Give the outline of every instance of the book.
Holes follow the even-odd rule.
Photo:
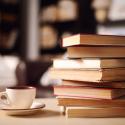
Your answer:
[[[79,117],[77,118],[82,117],[89,117],[102,118],[117,117],[125,117],[125,107],[111,107],[103,108],[87,107],[66,107],[66,111],[64,112],[66,112],[66,116],[70,118],[73,117]]]
[[[61,85],[77,86],[83,86],[94,87],[98,87],[103,88],[101,87],[106,88],[125,88],[125,81],[121,81],[121,82],[118,81],[112,82],[113,81],[109,82],[110,81],[102,82],[104,81],[100,82],[102,81],[98,82],[92,82],[78,81],[66,80],[62,80]]]
[[[97,35],[87,34],[89,35],[83,34],[85,35],[81,34],[76,34],[78,35],[75,35],[68,37],[63,38],[62,42],[62,46],[65,47],[77,45],[99,45],[114,46],[125,46],[125,38],[124,36],[108,35]]]
[[[89,87],[73,86],[57,85],[58,86],[54,86],[54,94],[58,96],[66,96],[86,98],[90,98],[105,99],[112,99],[117,98],[121,96],[125,95],[125,89],[108,88],[103,88],[93,87]]]
[[[68,59],[54,59],[53,62],[53,67],[56,68],[68,68],[68,69],[72,68],[76,69],[75,68],[79,69],[77,68],[112,68],[121,67],[125,67],[125,59],[119,59],[121,58],[117,59],[112,59],[114,58],[110,59],[105,58],[107,59],[105,59],[101,58],[103,59],[99,58],[89,58],[77,59],[73,60],[75,59],[70,59],[66,58]]]
[[[105,99],[100,99],[90,98],[92,99],[88,98],[73,97],[63,96],[57,96],[58,105],[61,106],[65,106],[63,107],[70,106],[76,106],[91,107],[104,107],[102,108],[107,107],[125,107],[125,96],[121,97],[117,99],[111,99],[113,100]]]
[[[124,81],[125,79],[125,68],[114,68],[110,69],[112,68],[108,69],[64,69],[50,68],[49,73],[51,78],[56,79],[70,80],[81,81],[93,82],[108,81]]]
[[[124,58],[125,56],[125,47],[121,46],[123,47],[119,46],[121,47],[116,46],[118,47],[110,46],[112,47],[108,46],[109,47],[103,46],[94,46],[96,47],[90,46],[74,46],[72,47],[68,47],[67,49],[68,57],[71,58],[86,58],[84,57],[93,58],[93,57],[96,58],[94,57],[99,58]]]

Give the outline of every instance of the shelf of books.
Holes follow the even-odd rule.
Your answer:
[[[88,29],[90,31],[88,32],[94,33],[95,27],[95,22],[90,22],[87,20],[94,20],[93,10],[90,9],[91,4],[91,0],[87,1],[79,0],[78,1],[74,0],[50,0],[52,1],[46,0],[41,0],[40,3],[41,4],[40,9],[39,17],[40,23],[40,41],[41,51],[41,55],[53,54],[64,53],[66,49],[61,47],[61,42],[60,42],[64,37],[74,35],[72,34],[77,34],[78,32],[87,32]],[[86,24],[87,22],[87,26]],[[88,16],[89,15],[91,16]],[[84,31],[83,30],[84,28]]]
[[[17,22],[18,18],[19,8],[19,4],[17,0],[12,0],[8,1],[4,0],[1,0],[0,3],[0,35],[1,33],[0,42],[0,52],[3,53],[11,52],[14,48],[18,34],[18,29],[17,31],[18,24],[18,20]]]
[[[105,35],[103,34],[112,35],[118,35],[125,36],[125,10],[122,8],[125,8],[125,1],[113,0],[104,0],[106,1],[98,0],[93,0],[92,6],[95,11],[94,12],[95,17],[98,23],[97,30],[97,34],[101,34]]]

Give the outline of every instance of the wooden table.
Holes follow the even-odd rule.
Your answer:
[[[0,125],[125,125],[125,118],[67,118],[63,115],[61,115],[60,111],[60,107],[58,106],[57,105],[56,99],[37,99],[36,101],[45,103],[46,105],[46,107],[36,114],[35,115],[27,116],[9,116],[5,115],[1,110],[0,112]]]

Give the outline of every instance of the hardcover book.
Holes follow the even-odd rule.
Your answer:
[[[75,46],[71,47],[68,47],[67,49],[68,57],[71,58],[86,58],[84,57],[89,58],[125,58],[125,47],[121,46],[123,47],[119,46],[121,47],[116,46],[118,47],[111,46],[105,47],[107,46],[93,46],[95,47],[91,46]]]
[[[72,46],[77,45],[99,45],[114,46],[125,46],[125,38],[124,36],[108,35],[95,35],[89,34],[87,35],[83,34],[85,35],[81,34],[76,34],[78,35],[75,35],[68,37],[63,38],[62,45],[64,47]]]
[[[58,104],[60,106],[75,106],[79,107],[77,106],[90,107],[104,107],[102,108],[107,107],[125,107],[125,96],[119,97],[121,98],[114,99],[108,100],[110,99],[100,99],[90,98],[92,99],[88,98],[73,97],[67,96],[57,96]]]
[[[108,82],[110,81],[103,82],[105,81],[95,82],[90,82],[80,81],[66,80],[62,80],[61,85],[76,86],[84,86],[82,87],[86,86],[89,87],[93,87],[108,88],[125,88],[125,81],[120,81],[122,82],[119,81],[112,82],[114,81],[112,81]]]
[[[125,68],[118,68],[102,69],[61,69],[51,68],[49,72],[50,73],[50,77],[56,79],[72,80],[79,81],[93,82],[108,81],[124,81],[125,79]]]
[[[74,68],[75,69],[84,68],[82,69],[87,68],[91,68],[89,69],[94,68],[114,68],[121,67],[125,67],[125,59],[123,58],[124,59],[118,58],[120,59],[111,58],[113,59],[101,58],[90,58],[74,59],[70,59],[66,58],[68,59],[54,59],[53,62],[53,67],[56,68],[60,68],[64,69],[62,68],[66,69],[64,68],[70,69]]]
[[[110,88],[105,88],[89,87],[74,86],[70,86],[58,85],[59,86],[54,86],[54,94],[60,96],[66,96],[86,98],[90,98],[105,99],[112,99],[117,98],[121,96],[125,95],[125,89],[118,89],[114,88],[116,89]]]
[[[88,117],[92,118],[91,117],[99,118],[108,117],[106,118],[113,117],[125,117],[125,107],[111,107],[103,108],[87,107],[66,107],[66,116],[72,118],[70,117],[75,117],[76,119],[76,117],[80,118],[81,117]]]

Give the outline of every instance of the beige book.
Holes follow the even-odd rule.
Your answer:
[[[86,98],[90,98],[105,99],[112,99],[117,98],[121,96],[125,95],[125,89],[104,88],[90,87],[74,86],[58,85],[59,86],[54,86],[54,94],[58,96],[64,96],[75,97]]]
[[[91,58],[95,57],[93,58],[124,58],[125,56],[125,47],[121,46],[123,47],[119,46],[121,47],[116,46],[118,47],[110,46],[109,47],[103,46],[93,46],[95,47],[91,46],[75,46],[73,47],[68,47],[67,50],[69,59],[70,58],[84,58],[86,57]]]
[[[84,117],[88,117],[93,118],[91,117],[96,118],[102,118],[117,117],[125,117],[125,107],[111,107],[103,108],[87,107],[66,107],[66,116],[70,118],[76,117],[77,118]]]
[[[109,45],[113,46],[111,45],[115,46],[119,45],[120,46],[125,46],[125,36],[121,36],[109,35],[91,35],[93,34],[89,35],[91,34],[85,35],[86,34],[82,35],[84,34],[78,34],[76,35],[75,35],[68,37],[63,38],[62,46],[65,47],[77,45],[105,45],[109,46]]]
[[[72,80],[79,81],[95,82],[106,81],[124,81],[125,79],[125,68],[120,68],[104,69],[61,69],[51,68],[49,71],[50,77],[56,79]]]
[[[125,107],[125,96],[121,97],[117,99],[110,99],[112,100],[107,99],[103,99],[87,98],[73,97],[65,96],[58,96],[56,97],[58,101],[58,105],[61,106],[65,106],[63,107],[68,106],[76,106],[91,107],[104,107],[102,108],[107,107]]]
[[[119,59],[121,58],[117,59],[107,59],[107,58],[105,59],[101,58],[103,59],[99,58],[91,58],[75,59],[70,59],[66,58],[68,59],[54,59],[53,62],[53,67],[56,68],[68,68],[66,69],[75,68],[73,69],[77,68],[75,69],[80,68],[112,68],[121,67],[125,67],[125,59]]]

